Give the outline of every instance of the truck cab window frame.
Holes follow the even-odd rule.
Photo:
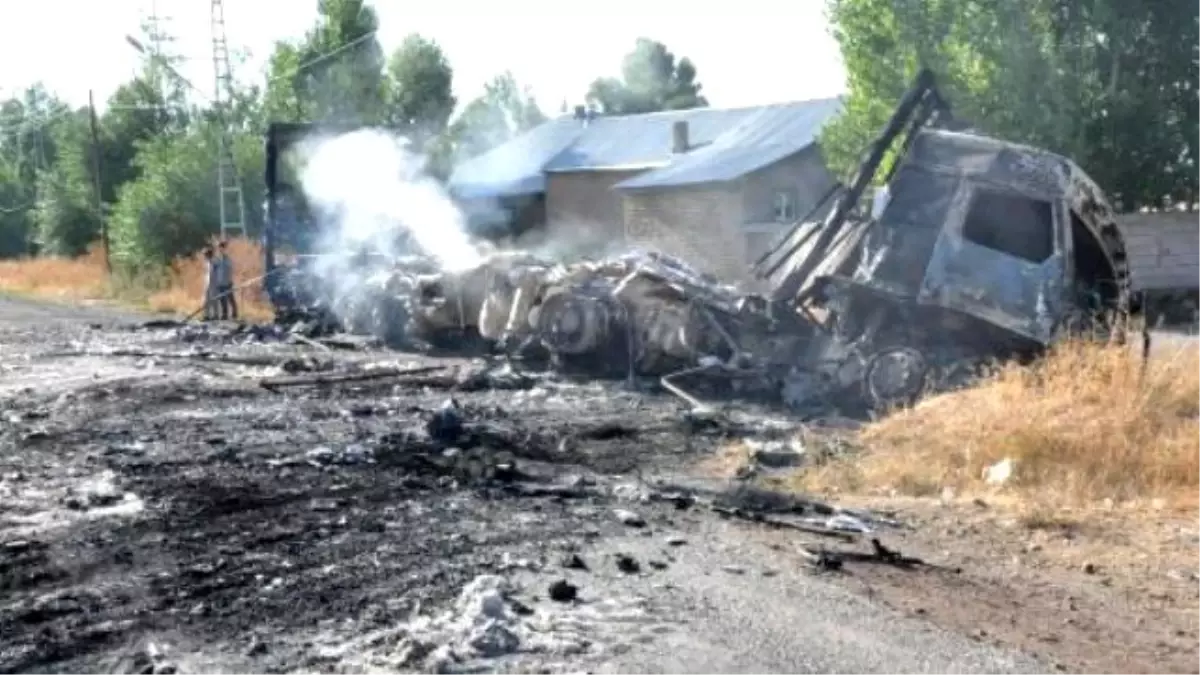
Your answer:
[[[1051,201],[987,187],[974,187],[969,196],[962,224],[962,237],[972,243],[1035,264],[1043,263],[1056,253],[1054,205]]]

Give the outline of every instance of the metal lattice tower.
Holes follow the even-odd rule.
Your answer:
[[[233,84],[222,0],[211,0],[212,47],[214,71],[214,87],[213,102],[220,126],[218,157],[218,190],[221,237],[245,234],[245,208],[243,192],[232,150],[232,136],[228,114],[228,107],[232,101]]]
[[[152,0],[148,14],[143,18],[143,26],[147,39],[147,47],[150,58],[150,63],[154,66],[165,63],[169,68],[176,60],[176,54],[174,50],[175,39],[169,28],[169,17],[158,14],[158,3]],[[158,77],[156,83],[160,100],[164,103],[168,100],[164,77]]]

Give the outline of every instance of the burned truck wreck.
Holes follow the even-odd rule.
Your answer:
[[[340,289],[357,302],[340,301],[326,290],[312,292],[346,329],[372,333],[395,347],[460,344],[468,338],[512,355],[534,347],[549,353],[557,367],[605,375],[661,377],[662,385],[697,406],[705,402],[688,391],[710,391],[722,396],[766,396],[796,407],[838,401],[878,409],[908,403],[934,389],[950,385],[978,365],[992,360],[1035,356],[1057,340],[1081,330],[1111,336],[1123,329],[1130,304],[1130,283],[1124,243],[1102,191],[1077,165],[1060,155],[963,130],[936,89],[931,73],[922,71],[850,180],[827,195],[833,202],[826,218],[795,224],[754,266],[760,292],[745,293],[661,253],[634,253],[600,261],[559,262],[512,250],[487,253],[475,269],[441,272],[422,258],[380,261],[374,275],[359,275],[368,288]],[[878,176],[889,152],[896,156],[887,175]],[[879,185],[868,209],[864,197],[871,184]],[[269,206],[268,233],[276,226]]]
[[[1130,307],[1130,282],[1125,246],[1112,210],[1099,187],[1073,161],[1049,152],[959,130],[934,85],[931,73],[922,71],[825,221],[801,224],[756,264],[759,275],[771,282],[771,302],[823,309],[820,337],[810,348],[808,362],[830,359],[839,364],[838,380],[860,382],[868,400],[877,405],[914,399],[936,380],[977,362],[1035,355],[1067,334],[1119,335]],[[903,132],[899,153],[870,214],[853,212],[868,184],[874,180],[887,152]]]

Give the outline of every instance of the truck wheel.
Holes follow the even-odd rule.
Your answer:
[[[864,370],[862,384],[864,398],[872,410],[881,412],[895,407],[911,405],[926,391],[930,369],[928,361],[922,353],[914,348],[903,346],[892,346],[880,350],[871,355]]]

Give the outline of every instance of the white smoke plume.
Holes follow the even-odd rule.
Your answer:
[[[303,166],[299,177],[303,191],[316,211],[324,234],[319,249],[330,254],[351,254],[366,249],[391,258],[413,251],[408,244],[434,259],[447,271],[463,270],[478,264],[483,256],[467,232],[464,216],[438,183],[424,172],[424,158],[410,150],[407,140],[377,130],[363,129],[337,136],[310,140],[304,150]]]
[[[377,301],[387,286],[399,259],[416,255],[451,273],[469,269],[483,262],[483,251],[467,231],[466,218],[436,180],[425,173],[425,161],[404,138],[379,130],[362,129],[340,135],[309,138],[298,147],[297,177],[318,233],[312,251],[318,255],[307,260],[308,272],[314,276],[318,295],[349,330],[375,332],[395,319]]]

